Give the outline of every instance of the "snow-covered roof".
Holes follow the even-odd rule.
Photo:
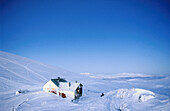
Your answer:
[[[75,91],[78,87],[80,84],[81,83],[71,83],[67,82],[65,83],[60,83],[60,90],[65,91]],[[70,87],[69,85],[70,83]]]
[[[65,91],[75,91],[80,84],[81,86],[81,83],[74,83],[68,82],[64,79],[62,78],[58,78],[56,79],[51,79],[52,82],[58,87],[60,87],[60,90]]]

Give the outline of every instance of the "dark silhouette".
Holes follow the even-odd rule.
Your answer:
[[[104,96],[104,93],[102,93],[100,97]]]

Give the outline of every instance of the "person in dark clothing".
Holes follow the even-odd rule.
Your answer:
[[[104,93],[102,93],[100,97],[104,96]]]

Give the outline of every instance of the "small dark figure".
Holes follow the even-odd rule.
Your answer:
[[[142,102],[141,98],[141,94],[138,99],[138,102]]]
[[[19,89],[18,93],[22,93],[21,89],[20,91]]]
[[[100,97],[104,96],[104,93],[102,93]]]

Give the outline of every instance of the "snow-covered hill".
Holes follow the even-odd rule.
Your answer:
[[[0,51],[0,101],[0,111],[63,111],[124,111],[140,111],[144,110],[148,111],[152,110],[157,111],[170,111],[170,77],[166,75],[148,75],[131,73],[111,74],[106,75],[106,74],[101,75],[96,74],[84,73],[79,74],[75,73],[62,69],[40,63],[36,61],[15,55]],[[74,81],[78,80],[80,82],[84,85],[83,96],[78,100],[73,102],[65,98],[65,99],[58,97],[54,94],[42,92],[42,87],[49,79],[59,77],[57,76],[63,77],[70,81]],[[16,95],[16,91],[21,90],[25,93]],[[103,92],[104,96],[100,97]]]
[[[42,84],[42,85],[50,79],[52,78],[56,78],[60,76],[67,78],[74,76],[77,77],[76,74],[63,69],[47,65],[40,63],[36,61],[15,55],[0,51],[0,68],[1,88],[5,90],[7,89],[5,88],[17,88],[18,86],[29,85],[37,85]],[[8,84],[6,84],[7,82],[8,80]],[[5,87],[7,85],[8,87]],[[12,86],[10,87],[9,87],[10,85]],[[4,90],[0,90],[1,91],[3,91]],[[70,79],[72,79],[71,77]]]

